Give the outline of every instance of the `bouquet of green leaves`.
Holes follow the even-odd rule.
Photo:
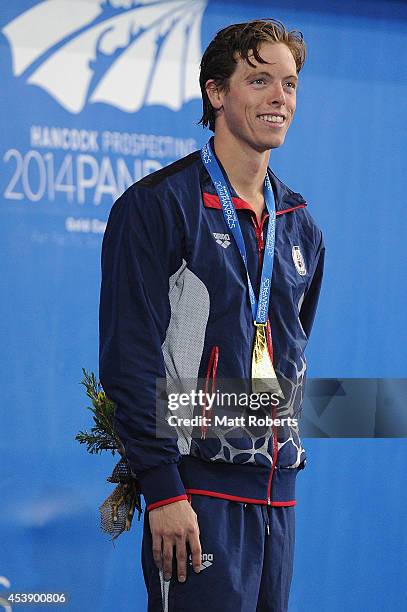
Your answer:
[[[130,529],[135,509],[137,509],[139,521],[142,512],[140,490],[138,482],[127,461],[124,448],[114,429],[114,417],[115,405],[106,395],[100,382],[96,380],[94,373],[89,374],[83,369],[84,377],[81,383],[85,386],[87,395],[93,405],[86,408],[92,412],[94,424],[89,433],[81,431],[74,437],[79,443],[87,445],[87,451],[91,454],[96,454],[109,449],[114,456],[117,452],[122,456],[107,481],[118,484],[115,489],[99,508],[101,516],[101,527],[104,532],[112,536],[112,540],[116,539],[122,532]]]

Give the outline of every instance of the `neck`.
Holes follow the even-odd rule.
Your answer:
[[[226,172],[230,182],[240,197],[250,202],[258,213],[259,207],[262,210],[264,203],[263,197],[264,181],[267,171],[270,153],[269,149],[263,152],[256,152],[250,146],[244,147],[241,143],[233,142],[222,134],[215,133],[214,142],[214,146],[216,154]]]

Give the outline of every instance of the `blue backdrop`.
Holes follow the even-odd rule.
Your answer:
[[[310,52],[301,76],[296,119],[283,148],[272,152],[271,167],[284,181],[304,195],[325,236],[327,251],[326,272],[319,310],[308,351],[310,375],[325,377],[406,377],[406,258],[405,165],[407,78],[407,3],[374,0],[244,2],[175,0],[171,2],[110,0],[18,0],[0,5],[1,135],[1,201],[0,205],[2,361],[1,375],[0,522],[0,591],[67,591],[70,611],[145,610],[145,597],[140,564],[141,524],[136,524],[113,545],[100,531],[97,507],[113,488],[105,480],[115,462],[111,456],[90,456],[73,439],[78,430],[91,426],[81,381],[81,367],[97,370],[97,325],[100,249],[104,226],[114,198],[131,182],[200,146],[209,136],[197,124],[201,110],[196,74],[200,54],[217,30],[230,23],[270,15],[303,32]],[[407,503],[405,480],[407,453],[405,440],[330,440],[306,440],[309,462],[298,481],[296,562],[290,607],[291,612],[400,610],[404,602],[407,538],[401,510]]]

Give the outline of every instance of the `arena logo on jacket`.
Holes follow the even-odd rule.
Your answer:
[[[199,75],[202,21],[208,0],[56,0],[21,0],[7,5],[0,28],[8,44],[0,46],[4,90],[7,94],[0,125],[3,137],[0,146],[2,206],[27,217],[28,239],[39,245],[52,242],[58,247],[70,244],[98,247],[112,203],[131,185],[145,176],[198,149],[196,120],[201,110]],[[34,206],[40,223],[32,224],[28,209]]]

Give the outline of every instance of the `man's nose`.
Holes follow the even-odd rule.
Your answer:
[[[275,83],[271,88],[269,94],[269,103],[276,105],[283,105],[285,102],[285,93],[283,87],[281,83]]]

